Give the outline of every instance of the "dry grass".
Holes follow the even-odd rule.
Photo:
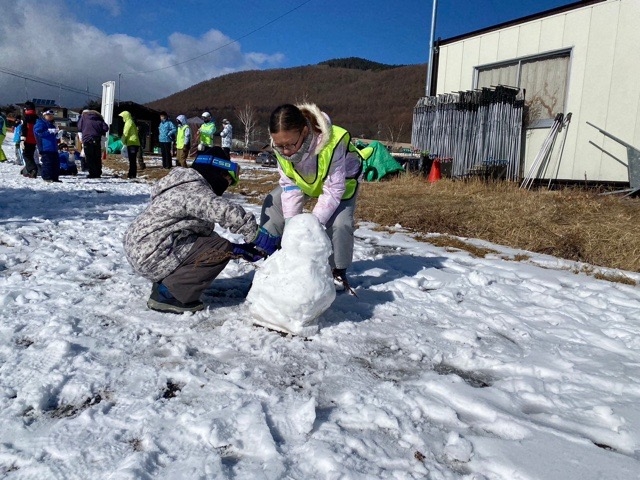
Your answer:
[[[402,175],[391,180],[361,185],[356,213],[358,220],[374,222],[382,226],[393,226],[399,224],[404,228],[419,234],[427,242],[450,248],[467,250],[473,255],[481,257],[493,251],[475,246],[454,237],[475,238],[510,247],[582,262],[598,266],[640,272],[640,239],[638,223],[640,216],[640,201],[578,189],[568,189],[556,191],[522,191],[515,184],[504,182],[483,183],[479,181],[457,182],[445,179],[432,184],[415,175]],[[274,169],[252,170],[251,178],[246,178],[230,190],[244,195],[252,202],[259,204],[267,193],[277,184],[277,175]],[[630,284],[636,283],[623,275],[608,275],[597,272],[598,278]],[[148,168],[144,173],[150,178],[161,178],[167,170]],[[521,255],[513,260],[528,260],[527,255]],[[434,232],[442,236],[423,237]]]
[[[108,154],[106,159],[102,162],[104,166],[114,171],[117,175],[126,177],[129,166],[128,161],[123,160],[120,155]],[[168,171],[158,166],[147,166],[144,171],[138,170],[138,176],[143,176],[150,180],[157,180],[165,176]]]
[[[423,233],[432,232],[463,237],[478,238],[498,244],[606,267],[640,272],[640,238],[638,234],[638,220],[640,216],[640,204],[639,200],[599,195],[593,192],[577,189],[568,189],[557,191],[522,191],[513,183],[501,182],[484,183],[479,181],[457,182],[444,179],[431,185],[418,176],[404,175],[390,181],[362,184],[357,211],[359,217],[382,225],[401,224],[404,228]]]
[[[458,238],[449,235],[433,236],[426,238],[422,235],[417,237],[433,245],[443,247],[450,251],[461,250],[467,251],[467,252],[476,257],[482,258],[489,254],[496,254],[500,252],[488,248],[480,247],[464,241]]]

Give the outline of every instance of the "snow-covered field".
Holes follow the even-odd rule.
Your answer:
[[[574,263],[535,254],[522,263],[512,260],[518,251],[492,245],[500,254],[479,258],[416,241],[399,227],[395,233],[382,233],[369,224],[359,225],[351,280],[358,298],[342,293],[320,319],[320,331],[309,339],[289,337],[252,325],[245,298],[257,265],[234,260],[205,293],[205,311],[177,316],[147,310],[150,283],[134,274],[124,258],[121,240],[124,230],[147,203],[149,184],[112,178],[62,177],[61,185],[20,177],[18,165],[0,164],[0,477],[10,479],[361,479],[388,478],[543,480],[640,479],[640,287],[607,282],[579,273]],[[259,208],[235,198],[256,215]],[[13,158],[12,144],[5,142],[5,152]],[[638,281],[640,275],[623,272]]]

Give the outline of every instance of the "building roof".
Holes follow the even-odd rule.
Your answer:
[[[160,115],[160,111],[132,101],[119,101],[114,106],[114,115],[123,111],[128,111],[135,117],[156,117]]]
[[[494,31],[501,30],[505,28],[525,23],[550,16],[580,8],[607,1],[608,0],[583,0],[558,7],[534,14],[533,14],[477,30],[438,41],[438,45],[441,46],[457,42],[458,41]]]

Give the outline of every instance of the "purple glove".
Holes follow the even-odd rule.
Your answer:
[[[263,252],[268,256],[272,255],[280,246],[281,237],[270,234],[267,230],[262,227],[261,226],[255,238],[251,243],[259,250]]]
[[[252,243],[238,244],[232,243],[233,248],[232,251],[233,254],[241,257],[250,262],[255,262],[266,257],[266,254],[258,250]]]

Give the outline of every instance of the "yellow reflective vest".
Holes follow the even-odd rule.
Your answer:
[[[199,133],[199,139],[200,143],[202,143],[207,146],[213,146],[213,136],[216,131],[216,126],[215,122],[211,121],[201,125]]]
[[[190,127],[187,125],[180,125],[177,130],[176,141],[176,148],[178,149],[182,149],[185,145],[185,131]]]
[[[349,131],[336,125],[332,126],[330,139],[318,155],[316,159],[317,164],[316,171],[316,178],[311,182],[307,182],[295,169],[293,164],[284,158],[276,151],[275,152],[278,161],[285,175],[294,181],[297,186],[308,196],[314,198],[318,198],[323,192],[323,184],[329,172],[331,164],[336,148],[345,137],[348,145],[348,152],[356,152],[361,164],[362,159],[356,147],[351,144]],[[357,189],[358,184],[357,177],[360,172],[353,178],[347,178],[345,182],[345,191],[341,200],[347,200],[353,197]]]

